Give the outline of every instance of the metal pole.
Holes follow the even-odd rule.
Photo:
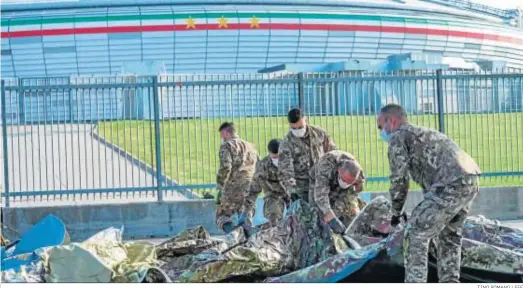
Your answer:
[[[8,150],[7,127],[6,107],[5,92],[5,81],[1,79],[1,106],[2,128],[3,142],[4,168],[4,189],[5,203],[5,207],[10,207],[9,200],[10,202],[9,187],[9,168],[8,161],[9,157]]]
[[[443,133],[445,133],[444,112],[443,86],[442,77],[442,71],[443,70],[439,69],[436,72],[437,80],[436,78],[437,84],[437,93],[438,113],[438,117],[439,131]]]
[[[303,110],[304,110],[304,79],[303,72],[299,72],[301,73],[298,73],[298,88],[299,104],[299,108]]]
[[[155,137],[156,159],[156,168],[157,190],[157,198],[160,203],[163,199],[163,193],[161,189],[163,180],[162,174],[161,151],[161,144],[160,121],[160,107],[158,91],[159,87],[158,86],[158,80],[157,76],[153,76],[153,97],[154,109],[155,131]]]

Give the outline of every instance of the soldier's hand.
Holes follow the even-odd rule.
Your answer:
[[[247,238],[248,238],[257,233],[260,229],[257,227],[252,227],[252,226],[245,223],[242,225],[241,225],[244,230],[245,233]]]
[[[343,235],[346,229],[345,225],[337,218],[332,218],[334,219],[330,220],[328,224],[333,231],[338,234],[342,234]]]
[[[238,220],[238,225],[242,225],[244,223],[248,216],[248,213],[247,212],[243,212],[239,215]]]
[[[406,224],[407,220],[407,216],[405,212],[404,211],[401,215],[397,216],[392,216],[391,221],[391,225],[392,227],[396,227],[401,221],[402,218]]]
[[[234,227],[232,223],[233,222],[228,222],[224,224],[223,227],[223,231],[228,234],[229,233],[234,229]]]
[[[301,195],[299,194],[297,189],[295,188],[290,188],[288,192],[289,192],[291,199],[291,203],[301,199]]]

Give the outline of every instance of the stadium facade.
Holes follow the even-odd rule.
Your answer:
[[[24,77],[114,75],[135,71],[141,67],[160,66],[160,71],[168,74],[205,73],[235,73],[252,72],[282,64],[298,64],[313,65],[353,60],[362,61],[386,60],[391,55],[411,53],[427,61],[450,59],[461,59],[465,62],[488,63],[494,61],[501,64],[494,67],[523,68],[523,28],[521,11],[497,9],[458,0],[377,0],[363,1],[341,0],[247,0],[226,1],[206,0],[122,0],[118,1],[98,0],[79,0],[42,3],[2,5],[1,63],[2,77]]]
[[[426,70],[444,69],[487,70],[506,68],[523,69],[523,40],[522,13],[518,10],[502,10],[455,0],[370,0],[363,3],[347,0],[240,0],[235,1],[191,0],[178,1],[172,0],[81,0],[41,3],[2,5],[2,48],[1,73],[8,86],[29,86],[83,84],[94,84],[91,89],[29,89],[6,92],[6,122],[12,124],[78,122],[126,119],[154,119],[152,93],[147,89],[99,89],[94,85],[104,83],[138,83],[146,80],[138,76],[164,74],[157,81],[175,83],[158,89],[162,119],[185,118],[226,118],[260,116],[283,116],[288,108],[299,104],[299,86],[295,80],[291,84],[271,85],[214,85],[212,80],[224,80],[253,79],[263,81],[288,74],[296,80],[296,72],[331,72],[331,80],[303,85],[303,106],[309,115],[366,115],[375,113],[385,103],[393,101],[402,104],[412,113],[436,113],[436,87],[434,81],[342,81],[335,78],[341,75],[363,76],[377,72],[403,71],[403,75],[416,75]],[[521,78],[508,78],[501,81],[454,80],[445,91],[447,113],[472,113],[523,111]],[[203,80],[205,84],[184,88],[175,84]],[[262,73],[238,76],[232,73],[257,73]]]

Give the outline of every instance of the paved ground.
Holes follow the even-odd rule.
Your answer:
[[[154,177],[149,173],[134,163],[131,158],[125,157],[103,144],[91,135],[94,125],[61,124],[57,125],[12,126],[8,127],[9,177],[10,191],[36,191],[113,188],[128,187],[154,187]],[[151,192],[114,194],[109,195],[93,194],[88,197],[84,195],[72,195],[59,197],[43,196],[16,198],[10,202],[16,206],[28,206],[45,204],[54,205],[94,204],[102,202],[107,203],[117,203],[149,200],[154,201],[156,197],[152,190]],[[176,192],[169,192],[167,198],[171,200],[186,199],[183,195]],[[3,166],[3,149],[0,149],[1,166],[0,181],[3,190],[4,177]]]

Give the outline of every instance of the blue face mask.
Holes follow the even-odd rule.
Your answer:
[[[380,136],[383,141],[388,142],[391,140],[392,134],[393,133],[388,134],[385,129],[384,127],[381,131]]]

